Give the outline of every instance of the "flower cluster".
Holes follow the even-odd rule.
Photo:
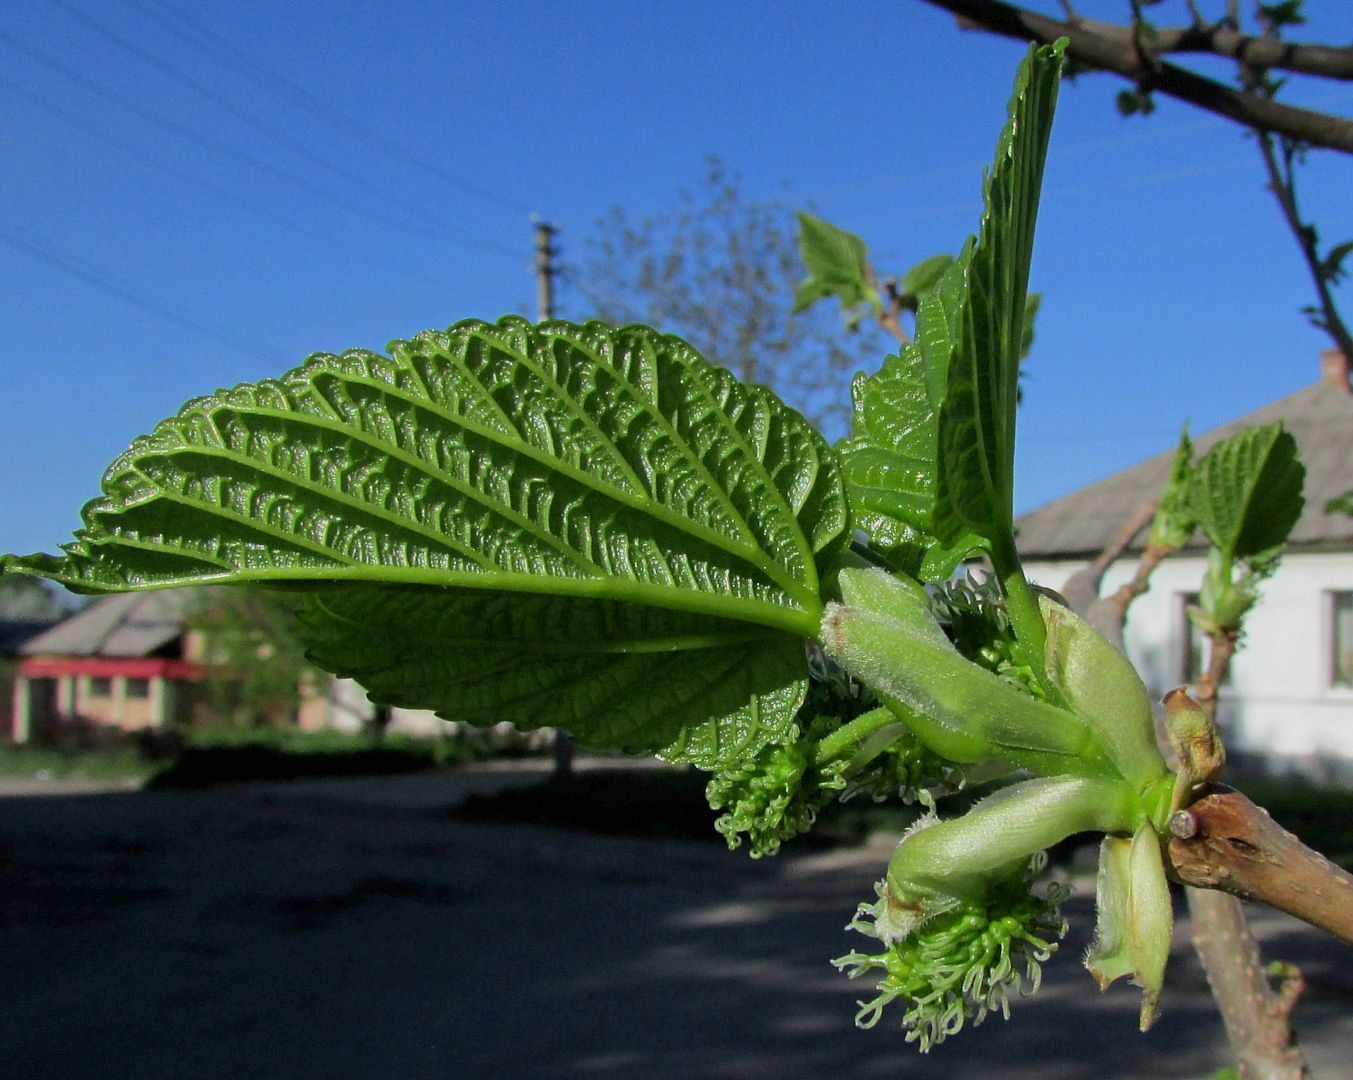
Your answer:
[[[1021,687],[1036,697],[1044,698],[1045,691],[1031,668],[1018,659],[1015,636],[998,583],[991,575],[979,581],[970,574],[933,587],[930,591],[931,609],[957,650],[969,660]]]
[[[962,903],[934,915],[898,939],[887,917],[888,899],[884,885],[879,884],[879,903],[861,906],[859,914],[849,927],[885,942],[885,950],[875,955],[853,952],[832,962],[854,979],[876,970],[883,972],[876,985],[877,996],[861,1005],[855,1021],[863,1029],[874,1026],[886,1005],[901,997],[907,1006],[902,1021],[908,1042],[918,1042],[922,1053],[959,1031],[969,1019],[975,1027],[996,1010],[1008,1019],[1010,992],[1026,996],[1039,989],[1042,963],[1050,957],[1067,928],[1058,910],[1071,891],[1064,885],[1052,883],[1041,897],[1032,891],[1032,883],[1046,865],[1046,853],[1038,853],[1021,875],[994,883],[982,902]]]
[[[804,733],[797,727],[791,729],[790,741],[768,745],[755,757],[715,774],[706,787],[706,797],[713,810],[728,810],[715,821],[715,829],[725,837],[731,850],[740,846],[745,834],[753,858],[776,854],[783,842],[811,829],[820,810],[838,796],[847,785],[841,774],[846,762],[834,761],[820,769],[815,766],[815,753],[820,737],[839,725],[834,718],[820,717],[810,722]]]
[[[929,750],[905,725],[897,724],[880,732],[878,738],[888,740],[881,750],[875,751],[866,741],[847,764],[844,773],[846,784],[841,796],[842,801],[864,794],[877,802],[898,798],[906,804],[931,802],[936,798],[959,790],[965,786],[966,770]]]

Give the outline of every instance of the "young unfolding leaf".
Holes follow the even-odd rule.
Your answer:
[[[1353,516],[1353,491],[1350,491],[1327,501],[1324,509],[1326,514],[1342,513]]]
[[[865,244],[858,236],[805,212],[799,212],[797,216],[800,227],[799,245],[800,255],[809,277],[800,284],[793,311],[797,313],[828,297],[837,297],[848,314],[865,304],[876,312],[882,311],[882,301],[875,286],[868,266]]]
[[[85,526],[63,556],[5,557],[5,569],[44,575],[86,592],[216,582],[323,585],[307,619],[315,655],[332,669],[361,675],[379,700],[538,724],[574,723],[588,744],[656,750],[710,765],[750,752],[787,729],[807,685],[802,639],[815,637],[822,609],[819,581],[849,540],[848,512],[833,454],[809,424],[763,388],[744,386],[679,340],[640,328],[508,320],[466,323],[391,345],[389,357],[363,352],[316,356],[281,378],[200,397],[130,446],[104,476],[104,496],[85,507]],[[380,592],[389,586],[419,587],[393,601]],[[440,655],[428,630],[458,644]],[[493,605],[484,592],[512,598],[518,605]]]
[[[953,257],[945,254],[928,257],[916,264],[902,275],[901,285],[904,296],[914,297],[918,301],[935,288],[954,262]]]
[[[1048,674],[1067,706],[1086,722],[1121,776],[1141,789],[1162,779],[1169,772],[1157,747],[1151,700],[1144,682],[1127,658],[1086,621],[1071,610],[1045,596],[1040,596],[1040,606],[1048,631],[1045,656]]]
[[[916,584],[876,569],[841,571],[839,578],[844,603],[829,605],[823,622],[822,640],[828,652],[893,710],[935,754],[963,765],[1002,761],[1041,774],[1117,775],[1098,738],[1083,717],[1032,696],[1022,688],[968,660],[958,652],[936,620],[924,591]]]
[[[1186,426],[1181,433],[1180,439],[1171,467],[1169,478],[1160,498],[1150,528],[1148,545],[1176,550],[1186,547],[1197,529],[1197,519],[1191,507],[1191,490],[1193,475],[1193,445]]]
[[[1097,887],[1097,926],[1095,939],[1086,957],[1086,965],[1103,991],[1120,977],[1129,976],[1143,991],[1139,1027],[1145,1032],[1156,1018],[1173,931],[1173,914],[1158,833],[1146,822],[1129,838],[1109,836],[1102,841]]]
[[[1275,571],[1281,551],[1303,508],[1304,470],[1295,441],[1280,423],[1248,428],[1215,445],[1196,466],[1191,483],[1190,507],[1211,544],[1208,568],[1200,591],[1200,606],[1189,610],[1190,617],[1208,635],[1236,635],[1245,614],[1258,599],[1260,583]]]
[[[1267,554],[1281,548],[1300,515],[1304,500],[1302,496],[1304,473],[1295,440],[1280,423],[1247,428],[1214,446],[1198,463],[1191,489],[1191,508],[1208,539],[1229,560],[1262,560]]]
[[[943,580],[962,558],[980,549],[994,553],[999,563],[1013,559],[1012,517],[1014,425],[1018,388],[1018,363],[1026,338],[1026,293],[1040,186],[1061,67],[1061,46],[1032,50],[1017,76],[1008,123],[999,140],[995,165],[987,180],[980,238],[969,242],[918,309],[916,343],[889,360],[878,374],[855,383],[855,434],[844,444],[852,501],[873,543],[890,550],[896,567],[927,580]]]

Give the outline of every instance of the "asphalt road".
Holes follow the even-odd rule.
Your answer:
[[[204,791],[14,794],[0,799],[0,1075],[39,1080],[246,1080],[421,1080],[425,1078],[683,1078],[961,1078],[1204,1077],[1226,1062],[1225,1041],[1209,995],[1181,934],[1171,966],[1163,1019],[1147,1037],[1136,1033],[1137,992],[1124,986],[1100,996],[1078,962],[1092,927],[1089,899],[1071,901],[1072,932],[1037,997],[921,1057],[888,1020],[864,1033],[850,1023],[859,990],[825,962],[854,946],[843,925],[881,871],[891,845],[753,861],[712,842],[602,837],[533,826],[477,825],[456,820],[451,809],[467,790],[528,781],[529,774],[496,773],[218,787]],[[1300,962],[1311,986],[1296,1019],[1317,1077],[1353,1077],[1353,950],[1268,913],[1257,923],[1268,954]]]

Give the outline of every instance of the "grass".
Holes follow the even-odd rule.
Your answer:
[[[378,737],[369,734],[334,731],[305,732],[294,729],[258,728],[218,728],[193,731],[148,781],[148,787],[198,787],[225,782],[343,776],[400,774],[449,767],[477,759],[482,754],[464,738],[416,738],[397,734]]]
[[[75,780],[140,783],[148,787],[197,787],[226,782],[335,776],[386,775],[451,767],[487,756],[483,744],[458,737],[422,738],[393,734],[379,739],[367,734],[335,731],[305,732],[296,729],[220,727],[125,738],[117,744],[92,748],[56,747],[0,743],[0,776],[36,780]]]
[[[134,748],[100,751],[72,751],[25,745],[0,743],[0,777],[42,780],[141,781],[155,771],[156,763]]]

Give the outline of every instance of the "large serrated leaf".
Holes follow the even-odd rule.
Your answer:
[[[85,507],[85,526],[63,556],[5,557],[5,568],[45,576],[91,592],[217,582],[423,587],[436,610],[458,611],[449,586],[576,603],[618,606],[670,621],[666,641],[703,634],[704,646],[670,648],[700,671],[703,697],[663,706],[649,693],[652,738],[597,721],[584,736],[589,743],[661,748],[688,759],[716,760],[724,747],[748,745],[783,731],[802,693],[805,666],[798,638],[815,638],[821,613],[819,571],[838,557],[850,535],[843,485],[830,450],[809,424],[763,388],[744,386],[679,340],[649,330],[508,319],[494,325],[473,321],[390,345],[389,357],[361,351],[315,356],[283,377],[199,398],[132,445],[106,472],[103,497]],[[399,651],[420,655],[418,621],[387,619],[384,669],[365,671],[378,697],[413,703]],[[570,723],[582,716],[586,692],[601,700],[639,669],[606,643],[592,651],[608,660],[577,674],[587,690],[553,691]],[[353,604],[374,592],[346,592],[347,630],[330,636],[311,618],[316,655],[332,668],[350,669],[349,649],[374,649],[350,628],[360,622]],[[449,711],[459,707],[455,685],[417,694],[419,703]],[[731,633],[738,665],[711,662]],[[489,660],[510,650],[501,636],[483,649]],[[574,627],[570,649],[589,649]]]
[[[1303,505],[1304,466],[1300,462],[1296,441],[1279,423],[1245,429],[1212,447],[1195,468],[1190,494],[1190,507],[1210,542],[1228,559],[1262,560],[1282,546],[1299,518]]]
[[[550,596],[523,596],[472,590],[405,589],[362,585],[328,590],[309,596],[303,617],[313,662],[362,683],[374,699],[397,706],[434,709],[445,717],[487,726],[507,720],[526,731],[548,725],[564,727],[584,746],[660,755],[669,760],[713,768],[756,752],[766,742],[783,735],[804,697],[804,643],[789,636],[731,620],[617,602]]]
[[[978,240],[969,242],[918,307],[916,342],[855,388],[855,431],[844,444],[851,495],[872,542],[887,549],[898,567],[934,580],[948,575],[959,560],[979,549],[1011,544],[1014,440],[1019,361],[1030,340],[1026,318],[1028,276],[1042,175],[1061,70],[1062,45],[1032,49],[1019,70],[994,165],[985,182],[985,208]]]

